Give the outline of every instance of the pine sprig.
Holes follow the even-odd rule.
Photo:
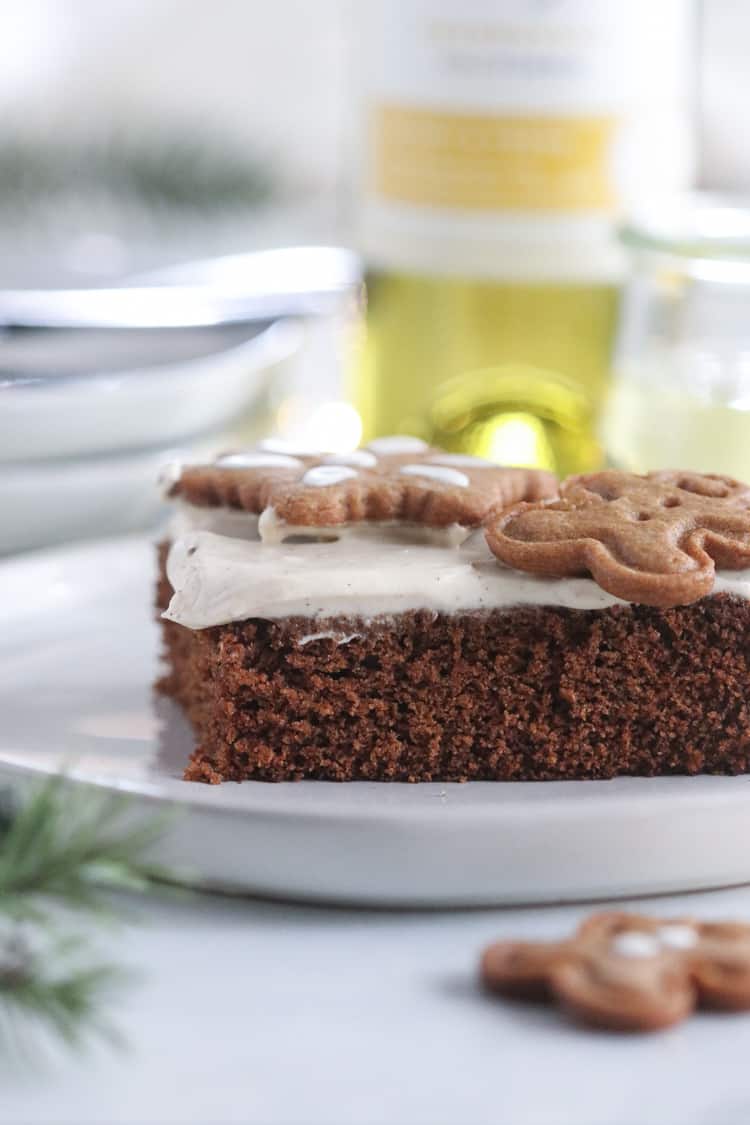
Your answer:
[[[22,1015],[44,1023],[69,1044],[92,1032],[114,1037],[102,1014],[108,996],[123,984],[126,975],[113,964],[97,964],[87,943],[77,935],[57,932],[71,911],[82,912],[96,919],[112,917],[110,890],[146,891],[170,874],[150,862],[148,853],[165,829],[164,817],[138,821],[127,799],[75,788],[61,777],[43,783],[22,802],[14,803],[6,796],[0,804],[0,922],[5,921],[5,938],[0,930],[0,1016]]]
[[[38,916],[40,905],[49,900],[56,900],[69,908],[101,912],[105,906],[102,888],[136,890],[146,890],[154,880],[169,876],[147,860],[148,851],[165,830],[163,818],[144,823],[132,820],[132,811],[127,799],[74,788],[61,779],[51,779],[38,788],[30,798],[0,820],[0,910],[19,918]]]
[[[88,947],[76,938],[49,942],[43,951],[34,951],[15,934],[0,950],[0,1001],[3,1006],[10,1038],[19,1039],[18,1023],[30,1020],[45,1025],[69,1045],[79,1044],[86,1035],[98,1033],[112,1042],[119,1042],[119,1037],[106,1015],[106,1007],[130,976],[111,964],[81,964],[89,954]]]

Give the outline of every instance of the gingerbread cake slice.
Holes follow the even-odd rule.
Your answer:
[[[643,477],[607,472],[558,483],[550,475],[441,452],[399,436],[337,458],[265,448],[231,453],[209,465],[186,466],[170,480],[176,515],[160,553],[159,594],[168,669],[161,688],[183,705],[198,743],[184,776],[195,781],[310,779],[416,781],[551,779],[746,771],[750,751],[750,488],[723,477],[669,472]]]

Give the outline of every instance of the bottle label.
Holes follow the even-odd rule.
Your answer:
[[[364,59],[363,247],[370,260],[387,266],[486,275],[598,273],[612,256],[612,226],[615,216],[653,198],[687,188],[693,167],[690,120],[691,0],[379,0],[369,11],[360,58]]]
[[[381,104],[376,109],[373,125],[374,191],[380,198],[411,204],[484,211],[507,210],[569,212],[614,209],[616,196],[609,160],[617,121],[613,116],[502,116],[448,112]]]

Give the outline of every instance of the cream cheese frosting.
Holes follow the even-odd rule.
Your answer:
[[[270,505],[257,517],[248,517],[256,520],[257,534],[264,544],[276,545],[290,540],[339,540],[355,536],[361,536],[364,530],[370,537],[374,531],[379,537],[408,536],[409,541],[448,547],[457,547],[472,534],[472,530],[457,523],[437,528],[400,521],[370,521],[365,524],[359,523],[341,524],[333,526],[300,526],[289,524],[279,519],[274,508]]]
[[[166,573],[175,592],[164,617],[194,630],[253,617],[274,619],[295,615],[317,620],[337,616],[369,619],[417,610],[445,613],[496,609],[524,605],[553,606],[596,611],[624,602],[602,590],[591,578],[545,578],[502,567],[491,553],[481,532],[474,533],[460,546],[415,542],[407,529],[391,528],[385,537],[382,528],[363,526],[332,542],[272,543],[258,541],[256,517],[217,509],[200,509],[182,504],[173,521]],[[750,599],[750,570],[718,572],[714,591]],[[311,627],[310,638],[318,631]]]
[[[278,519],[274,508],[270,506],[259,515],[241,510],[195,506],[178,499],[168,529],[169,538],[173,541],[192,531],[207,530],[234,538],[249,539],[261,539],[264,543],[276,545],[288,540],[338,540],[361,534],[364,526],[369,534],[377,532],[379,536],[408,535],[409,541],[449,547],[457,547],[472,534],[471,529],[456,523],[436,528],[399,521],[372,521],[367,524],[342,524],[334,526],[295,526]]]

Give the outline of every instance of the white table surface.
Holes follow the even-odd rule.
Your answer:
[[[127,903],[131,921],[106,939],[106,952],[136,969],[140,977],[116,1005],[119,1024],[130,1042],[125,1052],[97,1046],[82,1054],[48,1053],[43,1063],[0,1062],[0,1121],[9,1125],[56,1123],[250,1123],[260,1125],[358,1125],[384,1123],[439,1125],[746,1125],[750,1120],[750,1015],[701,1014],[669,1032],[650,1036],[620,1037],[574,1028],[552,1010],[512,1006],[481,995],[473,978],[478,954],[485,943],[502,936],[550,937],[566,933],[590,908],[585,906],[428,913],[392,913],[304,907],[202,895],[177,901],[161,897]],[[639,905],[653,912],[750,919],[750,887],[651,900]]]

